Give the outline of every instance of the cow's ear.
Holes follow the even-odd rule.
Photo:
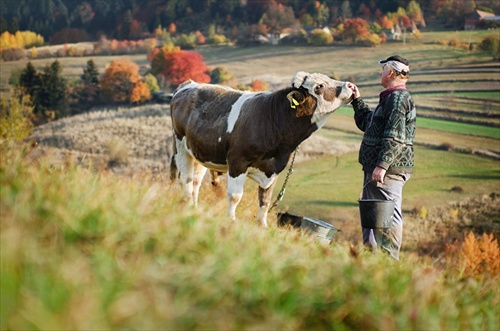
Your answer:
[[[295,115],[298,117],[312,115],[314,111],[315,107],[315,99],[309,95],[305,95],[299,91],[291,91],[287,96],[287,98],[290,103],[290,107],[295,110]]]
[[[292,79],[291,83],[292,85],[292,87],[299,88],[301,87],[304,82],[305,78],[309,75],[309,73],[302,71],[298,71]]]

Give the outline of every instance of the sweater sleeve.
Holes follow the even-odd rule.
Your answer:
[[[367,106],[361,97],[358,98],[353,100],[352,104],[354,112],[354,119],[357,126],[360,130],[364,132],[367,127],[371,117],[372,112],[368,105]]]

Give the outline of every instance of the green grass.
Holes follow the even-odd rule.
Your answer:
[[[470,135],[496,139],[500,139],[500,129],[493,127],[474,124],[463,123],[451,121],[418,117],[417,122],[417,129],[422,128],[465,135]],[[347,116],[352,118],[353,114],[353,111],[351,107],[342,107],[336,111],[336,116]],[[418,137],[418,130],[417,135]]]
[[[54,169],[42,160],[38,165],[25,164],[22,148],[3,147],[0,163],[1,257],[0,284],[2,305],[0,329],[177,329],[232,329],[302,330],[307,329],[377,330],[388,329],[499,329],[497,278],[485,274],[480,281],[461,277],[461,265],[451,265],[444,271],[409,256],[398,264],[383,255],[374,255],[343,243],[322,247],[311,237],[291,229],[261,229],[254,223],[251,209],[243,205],[240,220],[234,223],[212,211],[217,200],[203,200],[198,211],[189,208],[177,199],[178,191],[148,177],[127,178],[71,166],[64,169]],[[307,186],[320,179],[332,164],[317,167],[317,171],[294,178],[292,182]],[[354,168],[353,160],[337,165],[337,169]],[[330,202],[331,194],[322,198]]]
[[[496,139],[500,139],[500,129],[492,127],[472,124],[453,122],[443,120],[439,120],[426,118],[418,118],[418,127],[449,132],[462,134],[467,135],[472,135],[492,138]]]
[[[362,185],[362,169],[357,160],[357,153],[351,153],[340,157],[326,157],[296,165],[287,185],[285,197],[281,204],[283,209],[290,208],[291,212],[333,222],[351,220],[357,222],[357,203]],[[439,206],[457,198],[456,193],[451,192],[451,187],[460,186],[465,190],[462,198],[486,194],[497,191],[500,186],[500,168],[497,160],[487,159],[474,155],[469,155],[437,150],[430,148],[415,146],[415,171],[405,189],[405,199],[404,208],[407,212],[423,201],[429,207]],[[276,195],[281,186],[285,176],[281,177],[277,186]]]

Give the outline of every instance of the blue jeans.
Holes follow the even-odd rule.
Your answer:
[[[393,222],[390,228],[386,229],[370,229],[364,228],[362,229],[364,245],[368,247],[373,251],[377,251],[379,246],[390,254],[394,259],[399,260],[399,254],[402,242],[403,230],[402,205],[402,195],[403,187],[410,177],[410,174],[386,174],[384,180],[384,184],[376,183],[371,181],[372,174],[365,172],[364,179],[364,186],[362,194],[362,199],[370,199],[391,200],[395,200],[395,206],[393,218]]]

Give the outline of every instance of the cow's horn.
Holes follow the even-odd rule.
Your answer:
[[[308,73],[303,71],[298,71],[292,79],[292,87],[299,88],[300,88],[309,74]]]

